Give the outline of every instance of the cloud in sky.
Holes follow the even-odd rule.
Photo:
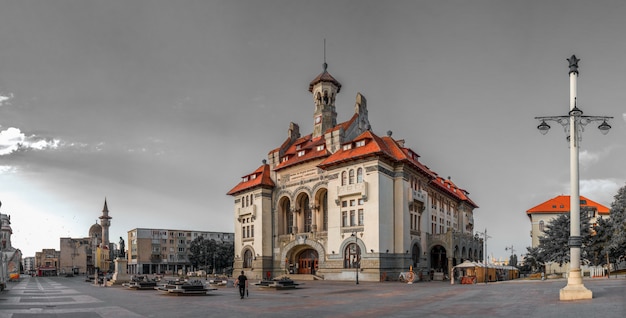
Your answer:
[[[30,149],[35,150],[54,149],[59,148],[60,140],[56,139],[47,139],[39,137],[35,135],[26,136],[19,128],[11,127],[7,129],[0,131],[0,156],[8,155],[19,150],[28,150]]]
[[[12,93],[8,94],[6,94],[0,93],[0,106],[7,105],[8,105],[8,101],[10,100],[14,97]]]

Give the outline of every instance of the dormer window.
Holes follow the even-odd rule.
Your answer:
[[[300,150],[301,149],[301,145],[296,145],[296,150]]]
[[[287,156],[286,156],[282,158],[282,162],[284,162],[288,161],[289,157]]]
[[[302,151],[298,151],[297,156],[298,154],[298,157],[304,156],[305,154],[305,150],[300,150]]]
[[[361,147],[365,145],[365,140],[360,140],[355,142],[355,147]]]
[[[247,182],[249,179],[247,175],[245,178],[244,176],[242,182]]]
[[[317,151],[321,151],[325,149],[325,145],[321,144],[323,145],[318,145],[316,149]]]
[[[250,177],[251,181],[252,180],[256,179],[256,174],[252,175]]]
[[[352,145],[350,144],[345,144],[344,146],[343,144],[342,150],[348,150],[352,149]]]

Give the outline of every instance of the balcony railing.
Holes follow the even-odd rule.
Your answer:
[[[364,182],[346,185],[337,187],[337,194],[338,196],[337,201],[338,203],[341,198],[342,197],[352,195],[360,195],[363,199],[367,200],[368,190],[368,183],[364,181]]]

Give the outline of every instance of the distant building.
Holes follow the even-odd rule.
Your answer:
[[[88,236],[80,238],[60,238],[59,274],[94,274],[97,267],[102,272],[107,272],[113,269],[112,261],[117,254],[117,251],[114,243],[109,242],[109,230],[111,217],[108,214],[108,205],[105,198],[102,214],[99,218],[101,224],[95,223],[89,229]]]
[[[544,234],[545,227],[554,219],[561,215],[570,213],[570,196],[566,195],[560,195],[542,203],[526,211],[528,217],[531,223],[531,228],[530,235],[532,239],[531,246],[534,248],[539,246],[539,240]],[[589,223],[591,227],[596,223],[598,217],[609,217],[610,209],[603,205],[589,199],[580,195],[580,204],[581,216],[586,210],[590,218]],[[544,265],[546,273],[564,273],[568,271],[569,263],[564,263],[561,267],[556,263],[549,263]],[[588,267],[584,265],[580,267],[584,272]]]
[[[312,95],[312,112],[312,133],[301,136],[298,124],[290,123],[286,140],[278,142],[278,147],[269,151],[268,160],[255,170],[244,175],[239,183],[227,193],[234,198],[235,244],[234,272],[244,270],[250,279],[260,279],[270,272],[274,277],[286,274],[314,275],[329,280],[355,280],[357,273],[363,280],[376,281],[389,277],[394,279],[412,267],[422,276],[431,274],[435,279],[443,279],[455,265],[467,260],[483,260],[482,240],[474,235],[474,209],[479,207],[470,199],[467,191],[459,187],[449,178],[442,178],[420,161],[417,152],[405,146],[404,140],[392,138],[391,131],[385,136],[376,135],[370,127],[367,100],[358,92],[352,114],[346,122],[337,122],[336,97],[343,85],[328,73],[325,62],[323,72],[311,81],[308,88]],[[415,133],[437,133],[419,130],[419,121],[423,119],[417,117]],[[460,163],[464,154],[458,154]]]
[[[34,274],[35,272],[35,257],[33,256],[29,256],[31,257],[24,257],[22,262],[23,266],[23,273],[28,274]]]
[[[531,245],[533,248],[539,246],[539,238],[543,236],[545,226],[549,224],[554,219],[561,215],[570,213],[570,195],[559,195],[532,208],[526,211],[528,217],[531,223],[531,230],[530,235],[532,239]],[[581,212],[584,210],[589,211],[590,215],[590,225],[593,226],[599,216],[609,217],[610,209],[607,207],[589,199],[583,196],[580,196],[580,202]]]
[[[60,251],[56,251],[55,249],[42,249],[42,252],[36,252],[35,257],[35,267],[37,276],[57,276],[60,270],[59,265]]]
[[[207,240],[214,240],[219,243],[227,242],[234,243],[234,233],[165,229],[143,228],[138,228],[128,231],[128,250],[126,254],[128,259],[128,274],[151,274],[187,272],[193,270],[192,265],[189,259],[191,242],[197,238],[202,237]]]

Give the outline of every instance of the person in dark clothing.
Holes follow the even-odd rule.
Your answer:
[[[235,283],[239,287],[239,291],[241,299],[243,299],[247,288],[248,286],[248,280],[246,276],[244,275],[244,271],[241,271],[241,275],[239,275]]]

